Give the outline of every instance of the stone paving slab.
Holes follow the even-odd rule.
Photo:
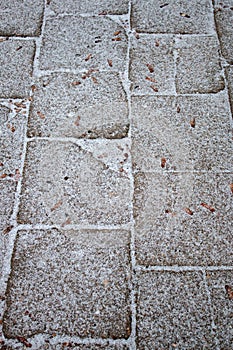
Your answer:
[[[129,220],[130,190],[130,181],[126,174],[119,169],[119,171],[114,171],[104,164],[100,159],[96,159],[92,154],[82,150],[80,146],[67,142],[60,142],[39,141],[29,143],[23,181],[22,190],[21,204],[19,212],[19,223],[35,223],[58,224],[63,225],[68,224],[126,224]]]
[[[176,96],[163,96],[153,97],[149,96],[137,97],[132,97],[132,152],[133,166],[135,170],[146,171],[187,170],[210,170],[215,171],[232,170],[232,166],[233,162],[232,157],[232,135],[230,121],[230,114],[227,94],[220,94],[216,95]],[[163,158],[164,164],[161,163]]]
[[[42,42],[40,61],[40,68],[47,70],[55,70],[59,68],[96,69],[104,69],[108,71],[124,71],[125,69],[127,50],[127,39],[124,28],[110,19],[102,16],[94,17],[68,16],[62,17],[54,17],[47,20],[45,27],[45,31]],[[112,61],[112,66],[110,65],[108,60]]]
[[[230,287],[232,292],[233,288],[233,271],[219,271],[215,272],[207,272],[207,283],[208,283],[211,295],[215,326],[216,326],[216,331],[220,345],[220,349],[229,350],[231,349],[233,341],[233,330],[232,307],[232,295],[229,297],[226,286]]]
[[[1,83],[0,88],[0,98],[23,98],[29,96],[31,84],[32,67],[33,63],[35,48],[35,44],[33,40],[29,41],[15,40],[10,39],[0,42],[0,64],[1,68],[0,73],[0,79]]]
[[[151,0],[147,1],[133,0],[132,5],[132,26],[137,32],[158,33],[169,33],[192,34],[206,34],[211,33],[214,29],[214,21],[212,13],[211,2],[207,0],[197,0],[192,2],[181,0],[164,1],[160,0]]]
[[[103,73],[93,72],[79,75],[69,74],[54,74],[40,78],[35,84],[34,89],[34,93],[29,121],[28,136],[57,136],[68,137],[91,138],[121,138],[126,136],[129,128],[128,111],[127,98],[118,74],[114,73]]]
[[[12,0],[8,1],[2,0],[0,2],[0,35],[5,36],[38,36],[40,33],[42,23],[42,19],[44,6],[44,0],[29,0],[25,1],[17,0]]]
[[[137,263],[144,265],[191,265],[206,266],[231,265],[233,258],[232,229],[233,231],[232,218],[233,199],[231,189],[233,179],[232,174],[169,173],[159,174],[146,174],[140,173],[135,176],[134,210],[135,222],[135,242]]]
[[[222,53],[224,57],[228,62],[229,64],[233,64],[233,28],[232,24],[233,20],[233,1],[231,0],[226,0],[223,2],[221,2],[214,0],[215,8],[215,18],[218,34],[220,41]]]
[[[79,350],[101,350],[105,349],[110,350],[129,350],[130,348],[126,345],[122,344],[110,345],[111,344],[103,345],[93,344],[87,345],[89,344],[83,344],[75,342],[69,342],[65,341],[56,345],[54,344],[49,343],[49,339],[45,341],[47,342],[40,346],[40,345],[36,344],[36,350],[64,350],[68,349]],[[1,350],[13,350],[13,348],[6,345],[5,345],[1,347]],[[17,344],[17,348],[16,346],[15,349],[20,350],[25,350],[25,346],[23,345]],[[29,342],[32,340],[29,340],[28,343],[32,345],[32,349],[34,350],[35,348],[34,344]]]
[[[56,333],[82,337],[123,338],[129,338],[130,332],[129,284],[130,275],[129,252],[129,233],[125,231],[101,231],[93,230],[71,231],[59,231],[54,229],[49,231],[35,230],[30,232],[19,231],[13,261],[14,269],[11,274],[8,289],[7,303],[8,307],[3,320],[4,333],[7,337],[14,338],[18,336],[28,337],[43,332],[50,334]]]
[[[137,282],[138,291],[137,296],[137,350],[152,349],[215,349],[213,336],[211,334],[211,315],[206,290],[201,273],[195,273],[148,272],[138,275]]]

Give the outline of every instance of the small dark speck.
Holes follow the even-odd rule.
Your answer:
[[[166,3],[161,5],[160,4],[160,8],[166,7],[166,6],[170,4]]]
[[[70,177],[66,176],[65,175],[64,180],[68,180],[69,178]]]
[[[23,48],[22,47],[22,46],[20,46],[15,50],[18,51]]]

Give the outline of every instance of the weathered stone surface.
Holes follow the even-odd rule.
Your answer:
[[[128,338],[130,334],[130,314],[129,281],[130,275],[129,252],[129,233],[125,231],[96,231],[92,230],[74,231],[59,231],[55,229],[48,231],[36,230],[31,232],[19,231],[12,263],[13,269],[9,283],[7,302],[7,309],[3,322],[5,336],[14,338],[19,335],[29,337],[41,332],[63,334],[83,337]]]
[[[226,70],[226,74],[228,82],[228,89],[230,102],[232,115],[233,115],[233,67],[228,67]]]
[[[229,350],[231,349],[233,341],[233,330],[232,307],[232,295],[230,299],[229,294],[233,289],[233,271],[219,271],[215,272],[207,272],[207,283],[208,283],[211,295],[215,326],[217,335],[220,344],[220,349]],[[228,264],[232,265],[232,259]],[[230,287],[230,290],[227,288]]]
[[[194,2],[179,0],[172,0],[168,2],[159,0],[151,0],[147,1],[133,0],[132,7],[132,25],[138,32],[157,33],[164,33],[197,34],[211,33],[214,29],[214,22],[212,13],[211,2],[207,0],[198,0]]]
[[[119,169],[119,171],[114,171],[104,164],[100,159],[96,159],[92,154],[82,150],[80,146],[69,142],[64,142],[34,141],[29,143],[24,175],[19,220],[20,223],[38,223],[59,224],[64,225],[68,223],[75,224],[123,224],[129,221],[130,188],[129,179],[126,174]]]
[[[118,74],[112,73],[107,74],[105,73],[92,72],[89,76],[84,75],[62,74],[55,74],[41,78],[37,81],[30,114],[28,136],[60,136],[86,138],[124,138],[127,134],[129,125],[128,116],[128,108],[126,94],[120,81]]]
[[[201,273],[196,273],[149,272],[138,275],[137,310],[137,350],[152,349],[171,349],[175,348],[184,349],[192,349],[199,348],[212,349],[213,341],[211,334],[211,318],[207,295]]]
[[[44,2],[43,0],[29,0],[25,1],[17,0],[13,0],[9,1],[1,0],[0,3],[0,35],[5,36],[39,36],[40,32],[42,21]]]
[[[133,39],[132,42],[130,56],[130,79],[132,83],[131,89],[133,94],[143,93],[144,94],[156,94],[165,93],[172,94],[175,92],[174,69],[174,59],[173,55],[174,43],[174,36],[144,35],[140,35],[138,39]]]
[[[53,70],[57,68],[68,68],[89,69],[104,69],[110,71],[124,71],[126,63],[127,47],[127,40],[124,28],[110,19],[102,16],[96,17],[64,16],[65,17],[52,18],[46,22],[45,31],[42,44],[40,60],[40,65],[41,69],[49,70]],[[108,60],[113,62],[111,67]]]
[[[223,2],[221,2],[214,0],[215,6],[215,18],[217,29],[218,34],[220,41],[222,53],[224,57],[228,62],[228,63],[233,64],[233,28],[232,24],[233,20],[233,1],[231,0],[226,0]]]
[[[206,36],[196,37],[181,37],[176,39],[177,58],[176,83],[177,93],[215,93],[224,89],[224,80],[221,71],[218,43],[215,37]]]
[[[227,93],[215,95],[183,96],[171,97],[167,96],[151,97],[132,97],[132,156],[134,169],[142,171],[190,170],[211,170],[215,171],[232,170],[233,161],[232,156],[232,133],[231,129],[229,107]],[[167,159],[163,169],[161,166],[161,158]]]
[[[31,83],[32,67],[34,55],[35,47],[34,41],[10,40],[0,42],[0,64],[1,68],[0,73],[0,79],[1,83],[0,88],[0,98],[23,98],[29,95]]]
[[[77,0],[73,1],[65,0],[62,1],[58,0],[52,0],[50,4],[50,9],[56,13],[70,13],[74,14],[83,13],[93,13],[98,15],[113,14],[123,14],[128,12],[128,0],[109,0],[93,1],[95,2],[89,1],[83,1]]]
[[[214,265],[214,266],[231,264],[233,257],[232,230],[233,200],[231,185],[233,181],[232,175],[227,174],[193,173],[182,173],[146,174],[140,173],[135,176],[134,213],[136,223],[135,230],[136,238],[135,242],[136,250],[136,257],[139,264],[146,265],[196,265],[203,266]]]

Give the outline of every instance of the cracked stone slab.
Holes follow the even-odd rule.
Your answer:
[[[231,0],[226,0],[223,2],[221,2],[214,0],[215,7],[214,11],[217,30],[221,46],[222,53],[224,57],[228,62],[229,64],[233,64],[233,29],[232,25],[233,19],[233,1]]]
[[[29,120],[28,136],[58,136],[82,138],[122,138],[126,136],[129,127],[127,98],[118,74],[114,73],[99,73],[95,71],[78,75],[72,74],[54,74],[40,78],[33,87],[35,89],[32,103]]]
[[[233,67],[228,67],[226,70],[226,74],[228,82],[228,87],[229,97],[231,108],[232,116],[233,114]]]
[[[218,44],[217,39],[213,36],[200,37],[198,36],[195,37],[182,37],[176,38],[177,59],[176,60],[176,86],[177,92],[181,94],[186,93],[216,93],[224,89],[225,85],[221,69]]]
[[[216,329],[217,337],[219,341],[220,348],[223,349],[230,350],[233,342],[233,332],[232,309],[232,297],[230,300],[227,290],[228,287],[230,287],[229,294],[231,289],[233,290],[233,271],[218,271],[216,272],[207,272],[207,281],[210,291],[212,303],[214,318]]]
[[[59,334],[73,336],[97,338],[128,338],[130,334],[130,307],[129,288],[130,272],[129,249],[129,232],[117,230],[99,230],[61,231],[54,229],[46,231],[42,230],[22,231],[18,233],[12,265],[13,268],[9,282],[7,300],[7,309],[4,315],[3,324],[3,330],[6,338],[15,338],[19,335],[28,338],[38,333]]]
[[[29,96],[31,85],[31,80],[33,60],[34,59],[35,45],[34,41],[10,40],[11,39],[0,42],[0,64],[1,68],[0,73],[0,79],[1,83],[0,90],[0,98],[23,98]]]
[[[58,224],[62,225],[71,224],[124,224],[129,222],[130,188],[130,182],[126,173],[120,169],[117,171],[112,170],[101,161],[101,158],[96,158],[90,153],[84,150],[78,145],[68,142],[33,141],[29,143],[27,153],[22,190],[21,203],[19,213],[19,223],[35,223]]]
[[[212,95],[178,96],[177,97],[171,96],[146,97],[138,96],[132,98],[132,154],[133,166],[135,170],[146,171],[189,170],[210,170],[215,171],[232,170],[233,159],[232,158],[232,129],[230,123],[230,112],[227,94]]]
[[[144,35],[140,35],[138,39],[133,39],[132,42],[130,56],[130,79],[132,83],[131,86],[132,93],[135,95],[139,93],[148,94],[152,94],[150,95],[161,93],[174,94],[175,92],[174,69],[175,71],[173,54],[174,46],[174,36]]]
[[[137,350],[152,349],[171,349],[175,348],[184,349],[190,349],[199,348],[212,349],[214,344],[211,333],[211,318],[209,304],[205,286],[201,272],[194,273],[188,272],[184,273],[164,272],[146,272],[137,276],[137,284],[138,288],[137,295]]]
[[[26,0],[28,1],[14,0],[8,1],[0,0],[0,35],[5,36],[39,36],[42,23],[43,12],[44,4],[44,0]]]
[[[57,14],[62,13],[60,14],[67,13],[73,14],[86,13],[93,13],[97,15],[114,14],[119,15],[128,13],[128,0],[104,0],[92,2],[82,1],[77,0],[75,1],[63,0],[62,2],[59,0],[52,0],[49,5],[50,10],[54,11]]]
[[[40,68],[46,70],[52,70],[62,68],[76,68],[80,70],[85,69],[103,69],[107,71],[125,71],[127,51],[127,38],[123,27],[110,19],[102,16],[98,17],[64,16],[65,17],[51,18],[46,23],[42,43],[40,59]]]
[[[233,179],[232,174],[190,173],[167,173],[161,174],[157,173],[138,173],[135,177],[134,212],[135,222],[135,241],[136,257],[139,264],[150,265],[210,266],[231,265],[233,257],[232,230],[233,201],[232,188]]]
[[[133,0],[132,7],[132,26],[137,32],[158,33],[169,33],[192,34],[205,34],[212,33],[214,29],[214,19],[213,19],[211,2],[207,0],[198,0],[194,2],[190,2],[182,0],[173,0],[168,2],[160,0],[150,0],[145,2],[138,0]]]

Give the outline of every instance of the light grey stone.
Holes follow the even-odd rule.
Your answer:
[[[109,71],[113,70],[118,71],[125,71],[127,48],[127,39],[124,28],[110,19],[102,16],[98,17],[64,16],[65,17],[51,18],[46,22],[42,44],[40,59],[40,69],[53,70],[57,68],[61,68],[96,69],[104,69]],[[109,64],[108,60],[112,60],[112,68]]]
[[[29,0],[25,1],[19,0],[9,0],[11,1],[0,0],[0,35],[5,36],[39,36],[42,23],[42,21],[44,4],[44,0]]]
[[[233,342],[233,330],[232,307],[232,296],[230,300],[227,290],[228,287],[230,287],[229,294],[231,289],[233,292],[233,271],[218,271],[216,272],[207,272],[207,282],[209,286],[211,296],[214,318],[214,322],[216,327],[216,331],[217,337],[219,341],[220,349],[231,350]],[[232,265],[232,261],[233,260],[229,261],[229,265]]]
[[[120,81],[118,74],[112,73],[107,74],[105,73],[92,72],[90,76],[83,75],[63,74],[55,74],[41,78],[36,82],[29,121],[28,136],[60,136],[86,138],[121,138],[126,136],[129,128],[128,113],[128,108],[126,94]]]
[[[169,33],[192,34],[197,34],[212,33],[214,26],[214,22],[212,12],[211,2],[207,0],[197,0],[193,2],[181,0],[172,0],[168,2],[159,0],[151,0],[147,1],[133,0],[132,5],[132,25],[138,32],[157,33]]]
[[[232,132],[230,122],[230,117],[228,99],[227,94],[221,94],[217,95],[182,96],[172,97],[167,96],[149,97],[132,97],[132,156],[134,170],[147,171],[186,170],[211,170],[215,171],[232,170],[233,161],[232,154]],[[161,158],[167,159],[164,168],[161,167]]]
[[[229,98],[231,107],[232,117],[233,115],[233,67],[229,66],[226,70],[226,74],[228,82],[228,86]]]
[[[130,54],[130,79],[132,83],[131,88],[134,95],[139,93],[155,95],[162,93],[172,94],[175,92],[174,69],[174,59],[173,55],[174,45],[174,38],[173,36],[145,35],[140,35],[138,39],[133,39],[132,42]]]
[[[195,273],[151,272],[148,272],[138,275],[137,283],[138,287],[137,298],[137,350],[154,349],[214,349],[211,331],[211,318],[207,295],[201,273]]]
[[[12,40],[11,39],[0,42],[0,64],[1,68],[0,73],[0,79],[1,83],[0,90],[0,98],[23,98],[29,96],[31,85],[31,80],[33,60],[34,59],[35,45],[34,41],[30,41]]]
[[[20,231],[18,235],[12,265],[12,271],[9,283],[7,299],[7,310],[4,316],[3,327],[5,335],[10,339],[20,335],[26,338],[42,332],[49,334],[54,333],[73,336],[97,338],[128,338],[130,334],[130,309],[129,286],[130,273],[129,252],[129,233],[125,231],[114,230],[110,231],[85,230],[81,231],[59,231],[54,229],[49,231],[35,230],[30,232]]]
[[[112,170],[101,161],[101,158],[97,159],[90,153],[83,150],[78,145],[68,142],[33,141],[29,143],[27,154],[22,190],[21,204],[19,214],[19,223],[39,223],[58,224],[65,225],[67,222],[73,224],[126,224],[129,220],[130,190],[130,182],[125,172]]]
[[[177,58],[176,63],[177,63],[176,76],[176,87],[178,93],[216,93],[224,89],[224,80],[221,71],[218,42],[216,38],[208,36],[184,37],[184,36],[176,39]]]
[[[136,257],[139,264],[146,265],[175,265],[208,266],[229,265],[233,258],[232,230],[233,200],[231,185],[233,181],[232,174],[190,173],[178,173],[148,174],[138,173],[135,177],[134,212],[135,220],[135,241]]]

